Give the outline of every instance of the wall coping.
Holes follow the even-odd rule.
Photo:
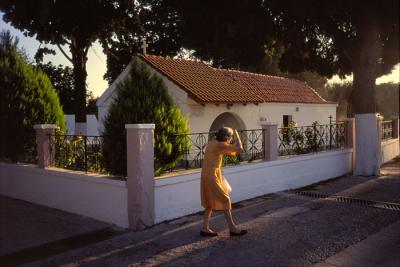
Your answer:
[[[57,125],[53,124],[35,124],[33,127],[33,129],[57,129]]]
[[[382,140],[381,142],[381,146],[385,146],[390,145],[390,144],[399,142],[399,138],[389,138],[391,139]]]
[[[278,126],[278,122],[264,122],[260,124],[263,126]]]
[[[16,164],[0,162],[0,168],[4,168],[17,170],[23,172],[40,174],[56,176],[65,179],[69,179],[78,180],[86,182],[93,183],[104,184],[117,187],[122,187],[126,188],[126,181],[119,180],[115,177],[99,174],[91,173],[87,173],[79,171],[75,171],[71,170],[52,167],[44,168],[40,168],[35,165],[25,164]]]
[[[153,129],[155,128],[155,124],[125,124],[125,128],[128,129]]]
[[[323,151],[315,153],[305,155],[301,155],[287,158],[279,158],[273,161],[265,161],[250,163],[245,164],[237,166],[232,166],[224,167],[223,171],[225,175],[229,174],[238,173],[254,169],[254,170],[262,168],[273,167],[278,166],[316,159],[317,158],[323,158],[336,156],[346,154],[352,153],[354,149],[348,148],[344,149],[339,149],[328,151]],[[156,182],[155,186],[156,188],[179,183],[189,182],[200,179],[200,170],[192,173],[187,173],[179,174],[171,176],[156,178],[155,181]]]

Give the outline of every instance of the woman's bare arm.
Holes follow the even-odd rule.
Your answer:
[[[236,146],[241,150],[239,151],[243,151],[243,146],[239,135],[236,129],[234,131],[234,137],[235,137],[237,141],[236,142]]]

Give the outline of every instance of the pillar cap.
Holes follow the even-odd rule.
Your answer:
[[[125,124],[125,128],[128,129],[153,129],[155,128],[155,124]]]
[[[58,128],[56,124],[35,124],[33,127],[33,129],[56,129]]]
[[[262,123],[262,126],[277,126],[278,124],[278,122],[266,122]]]

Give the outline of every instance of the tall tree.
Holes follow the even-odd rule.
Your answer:
[[[59,96],[60,100],[64,113],[69,114],[74,114],[74,82],[73,71],[70,67],[61,65],[56,66],[50,61],[46,63],[43,62],[43,58],[45,54],[51,54],[55,55],[55,51],[46,47],[42,47],[37,50],[35,57],[35,66],[43,71],[49,78],[54,88],[57,92]],[[95,103],[96,99],[91,91],[86,91],[86,113],[91,113],[89,114],[97,113],[97,108]]]
[[[126,11],[126,18],[115,26],[113,35],[105,35],[100,40],[104,51],[107,56],[107,70],[103,77],[110,83],[113,82],[129,63],[134,55],[142,52],[142,40],[146,40],[148,47],[147,52],[153,54],[167,56],[173,56],[180,50],[179,27],[179,18],[176,11],[172,6],[167,4],[168,0],[138,0],[133,8]]]
[[[58,97],[47,76],[40,70],[33,67],[27,62],[25,57],[18,48],[18,40],[11,36],[10,32],[0,32],[0,121],[1,125],[7,125],[7,130],[0,131],[0,158],[10,159],[13,161],[24,160],[28,155],[28,158],[32,157],[35,150],[35,134],[33,128],[33,124],[48,123],[56,124],[60,127],[61,131],[65,131],[65,117],[60,105]]]
[[[85,122],[86,90],[86,83],[87,73],[86,69],[87,55],[89,49],[91,45],[100,35],[110,31],[111,27],[118,23],[119,19],[124,16],[125,10],[131,8],[135,1],[123,0],[99,0],[95,1],[89,0],[44,0],[36,1],[14,0],[2,0],[0,3],[0,8],[5,14],[3,19],[8,22],[28,36],[35,37],[41,42],[57,45],[60,50],[63,54],[73,65],[74,84],[74,110],[78,121]],[[63,48],[64,45],[68,46],[70,51],[70,56]]]
[[[344,75],[353,73],[353,83],[352,106],[356,115],[356,152],[355,173],[365,175],[379,174],[380,170],[380,156],[378,142],[378,134],[375,120],[376,104],[375,82],[376,78],[391,71],[395,64],[399,62],[399,0],[371,1],[348,1],[344,0],[328,1],[307,0],[300,3],[296,1],[268,1],[266,8],[273,16],[277,27],[280,31],[280,40],[285,44],[285,51],[280,62],[280,67],[284,70],[295,71],[314,70],[324,75],[330,76],[334,74]]]
[[[104,158],[107,170],[114,174],[118,174],[126,175],[126,137],[125,124],[130,123],[155,123],[155,142],[154,144],[155,174],[159,175],[168,169],[175,167],[178,161],[182,159],[183,153],[188,146],[187,141],[177,137],[173,134],[187,134],[189,130],[187,125],[188,117],[183,117],[179,108],[175,106],[162,79],[151,73],[144,63],[139,64],[135,62],[132,66],[129,75],[117,85],[117,95],[110,106],[108,114],[104,122]]]

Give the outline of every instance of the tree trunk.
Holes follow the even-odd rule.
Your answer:
[[[354,60],[353,85],[352,103],[355,115],[356,131],[355,161],[354,174],[366,176],[375,175],[379,175],[380,171],[380,139],[377,125],[376,110],[376,103],[375,82],[377,74],[378,59],[380,54],[380,49],[378,39],[378,31],[375,22],[366,21],[359,33],[360,47],[359,52]],[[372,19],[367,17],[367,20]]]
[[[74,112],[76,115],[76,122],[86,122],[86,83],[87,73],[86,69],[87,55],[87,46],[83,42],[75,41],[77,40],[72,40],[70,47],[71,52],[72,56],[73,65],[74,85]]]

